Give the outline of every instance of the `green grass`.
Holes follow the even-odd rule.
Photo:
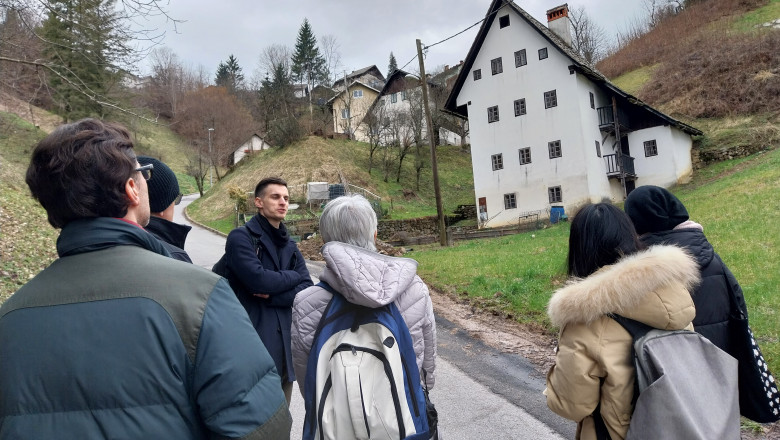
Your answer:
[[[659,65],[655,65],[653,66],[646,66],[621,75],[611,80],[616,85],[623,90],[631,94],[636,96],[641,89],[650,79],[654,71]]]
[[[767,360],[774,371],[780,371],[780,296],[776,293],[780,280],[780,228],[777,223],[780,218],[780,148],[746,158],[718,163],[697,172],[691,183],[671,189],[687,207],[692,220],[702,223],[709,240],[740,282],[749,308],[751,324]],[[553,332],[545,313],[545,306],[552,293],[565,280],[565,260],[567,251],[568,223],[563,223],[544,230],[487,240],[460,242],[451,248],[419,247],[408,255],[420,262],[419,271],[422,278],[437,290],[468,298],[477,305],[515,317],[518,321],[537,324],[548,331]]]
[[[378,164],[381,152],[375,153],[375,164],[371,174],[368,173],[368,145],[360,142],[310,137],[283,149],[277,148],[256,153],[241,163],[220,181],[215,183],[213,190],[206,193],[204,197],[188,206],[188,214],[197,221],[209,225],[215,224],[232,225],[233,203],[228,195],[230,188],[238,187],[247,192],[253,190],[257,182],[264,177],[279,175],[287,180],[291,187],[291,198],[299,202],[304,202],[300,193],[292,188],[313,181],[339,182],[342,175],[348,183],[365,189],[380,196],[390,219],[400,219],[436,215],[436,206],[430,165],[423,169],[419,192],[416,187],[413,155],[405,158],[400,180],[396,182],[395,170],[389,175],[386,183]],[[437,149],[441,192],[445,212],[451,212],[461,204],[474,204],[473,181],[470,154],[457,146],[444,146]],[[222,232],[230,231],[219,227]],[[429,154],[426,150],[426,161]]]
[[[758,9],[749,12],[743,15],[734,21],[734,28],[741,31],[750,31],[755,29],[756,27],[765,23],[773,21],[780,18],[780,0],[770,0],[768,4]]]

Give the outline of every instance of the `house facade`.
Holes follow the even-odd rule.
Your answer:
[[[354,81],[346,88],[338,92],[327,103],[332,110],[334,133],[345,134],[348,138],[367,143],[369,139],[366,125],[362,123],[365,116],[378,96],[381,91],[359,81]]]
[[[688,179],[692,172],[691,154],[692,136],[702,132],[656,110],[618,88],[572,51],[566,42],[570,26],[566,5],[548,11],[549,28],[540,23],[511,1],[494,0],[470,50],[445,106],[447,110],[468,118],[475,192],[481,228],[515,224],[530,213],[544,217],[552,211],[569,212],[585,203],[604,200],[621,201],[636,186],[650,184],[666,186]]]
[[[266,142],[257,134],[253,134],[250,138],[235,150],[233,154],[233,164],[236,164],[247,155],[257,151],[266,150],[272,147]]]

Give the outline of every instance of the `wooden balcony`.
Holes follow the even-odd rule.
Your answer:
[[[615,128],[614,114],[612,106],[606,106],[597,108],[599,123],[599,127],[600,131],[612,134],[614,134]],[[624,134],[633,131],[629,122],[629,118],[625,112],[618,107],[617,115],[621,134]]]
[[[607,174],[608,178],[619,178],[623,177],[635,179],[637,177],[634,168],[634,158],[627,155],[621,155],[620,158],[623,166],[619,166],[617,154],[603,155],[607,168]]]

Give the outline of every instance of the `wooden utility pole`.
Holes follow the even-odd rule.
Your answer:
[[[613,120],[617,147],[616,156],[619,173],[619,179],[623,188],[624,201],[627,197],[626,182],[626,174],[623,165],[623,157],[621,137],[620,128],[620,124],[615,95],[612,98],[612,102]]]
[[[433,124],[429,106],[427,82],[423,57],[421,39],[416,40],[418,58],[419,62],[423,102],[425,114],[431,154],[431,163],[436,202],[438,221],[438,226],[441,246],[447,246],[447,242],[444,217],[442,202],[439,183],[436,150],[433,128]]]

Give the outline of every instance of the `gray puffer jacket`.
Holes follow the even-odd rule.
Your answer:
[[[436,330],[432,303],[427,287],[416,273],[417,262],[411,259],[386,256],[369,250],[339,242],[328,242],[321,250],[326,262],[326,268],[320,278],[341,294],[351,303],[374,308],[395,302],[411,333],[421,379],[425,368],[428,387],[432,388],[435,382]],[[293,307],[292,326],[292,351],[294,367],[300,390],[303,394],[309,352],[321,317],[333,294],[316,285],[297,293]]]

